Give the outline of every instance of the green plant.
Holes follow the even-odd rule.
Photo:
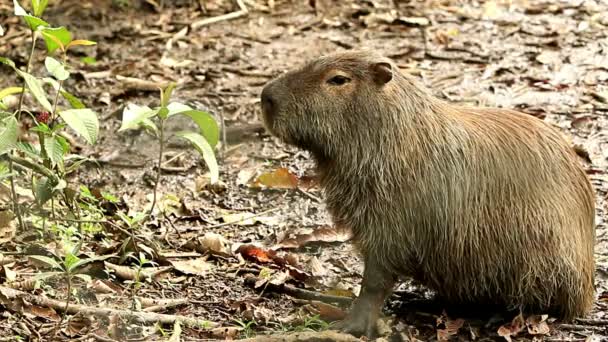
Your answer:
[[[63,311],[62,320],[63,320],[69,308],[72,294],[73,278],[76,277],[80,278],[86,282],[91,281],[90,276],[84,274],[78,273],[78,270],[88,263],[98,260],[97,258],[90,258],[80,259],[77,255],[82,244],[78,243],[72,247],[70,243],[66,243],[64,246],[65,255],[59,262],[56,259],[45,256],[37,255],[31,255],[30,258],[37,260],[51,267],[54,271],[39,274],[36,278],[41,280],[56,276],[62,275],[66,281],[67,285],[67,293],[65,307]],[[60,321],[58,325],[62,324]]]
[[[93,41],[73,39],[71,32],[64,27],[53,27],[41,18],[47,5],[48,0],[30,0],[32,14],[28,13],[17,0],[13,0],[15,15],[23,18],[30,31],[31,43],[28,60],[24,70],[20,69],[8,58],[0,57],[0,63],[12,69],[23,81],[23,85],[10,87],[0,90],[0,154],[8,159],[9,178],[13,205],[13,211],[17,217],[20,229],[25,230],[25,219],[17,196],[14,163],[31,171],[32,175],[23,179],[31,179],[31,189],[35,199],[35,206],[40,214],[44,214],[45,205],[50,202],[51,219],[56,219],[57,199],[61,200],[63,207],[71,212],[73,217],[78,218],[79,211],[72,198],[67,193],[68,185],[66,176],[78,168],[85,158],[69,154],[70,145],[62,133],[68,126],[92,145],[96,142],[99,130],[99,122],[95,112],[85,107],[79,99],[64,89],[64,83],[70,76],[68,61],[68,53],[72,47],[95,45]],[[37,77],[30,73],[32,63],[34,59],[36,42],[40,37],[44,40],[47,52],[44,64],[49,77]],[[20,141],[18,134],[22,113],[29,115],[34,123],[31,129],[38,137],[38,146]],[[6,96],[19,94],[19,105],[13,113],[7,112],[7,107],[1,102]],[[24,106],[25,92],[31,93],[38,110],[27,110]],[[64,109],[60,102],[61,97],[70,106]],[[54,58],[59,53],[60,61]],[[34,215],[29,215],[31,222]]]
[[[236,323],[243,329],[241,333],[243,338],[250,338],[255,335],[253,328],[253,326],[257,326],[257,322],[255,320],[245,321],[238,319],[234,319],[232,320]]]
[[[153,214],[157,200],[157,191],[161,176],[164,150],[166,141],[172,137],[166,137],[165,126],[166,121],[178,115],[182,115],[190,118],[198,125],[200,133],[196,132],[184,131],[176,133],[175,136],[189,141],[201,155],[209,168],[211,175],[211,183],[216,183],[219,178],[219,171],[213,148],[214,150],[219,138],[219,128],[217,123],[213,117],[208,113],[204,111],[194,109],[186,105],[176,102],[169,102],[175,86],[174,84],[170,84],[165,89],[160,89],[160,106],[153,108],[131,104],[127,105],[123,113],[123,120],[119,131],[137,128],[143,126],[157,138],[159,143],[159,151],[157,163],[157,168],[156,179],[154,186],[152,203],[148,214],[148,218]]]
[[[134,289],[133,294],[135,295],[141,286],[141,281],[144,267],[150,265],[150,266],[156,264],[156,263],[151,260],[147,259],[148,258],[144,254],[140,252],[138,257],[131,256],[137,263],[137,269],[135,278],[134,283]]]

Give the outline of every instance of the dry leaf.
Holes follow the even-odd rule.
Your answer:
[[[327,274],[327,268],[323,266],[321,262],[319,261],[317,257],[313,256],[314,257],[311,257],[307,264],[307,269],[310,270],[311,274],[316,277],[321,277]]]
[[[168,261],[175,267],[175,269],[185,274],[204,275],[212,268],[212,264],[208,263],[206,257],[199,258],[186,260],[172,260]]]
[[[352,232],[348,229],[335,226],[323,226],[318,228],[313,229],[311,233],[297,235],[292,238],[282,240],[272,247],[272,249],[293,248],[299,248],[311,242],[324,242],[328,243],[335,242],[346,242],[352,238]]]
[[[346,317],[346,312],[340,308],[336,306],[326,303],[319,301],[310,301],[310,303],[304,307],[309,310],[310,313],[318,314],[321,319],[325,321],[330,322],[342,320]]]
[[[550,328],[546,321],[549,315],[534,315],[527,318],[526,323],[528,331],[531,335],[548,335],[550,332]]]
[[[511,323],[503,325],[497,331],[498,335],[504,337],[507,341],[511,342],[512,341],[511,337],[516,335],[523,330],[525,324],[524,319],[521,313],[513,319]]]
[[[16,225],[14,219],[14,215],[9,211],[0,211],[0,245],[8,242],[12,241],[16,234]]]
[[[215,255],[226,256],[231,256],[231,247],[232,243],[221,235],[216,233],[209,233],[211,232],[205,234],[202,238],[199,238],[199,242],[203,249],[208,252]]]
[[[252,187],[261,187],[277,189],[293,189],[297,188],[298,184],[298,180],[297,176],[289,172],[289,170],[285,168],[279,168],[271,172],[264,173],[257,177],[251,184]]]
[[[447,316],[445,312],[437,319],[437,324],[438,326],[442,325],[446,327],[442,329],[437,329],[437,337],[438,341],[448,341],[450,338],[450,336],[457,335],[459,330],[464,324],[464,319],[458,319],[452,320]]]
[[[44,307],[33,305],[26,307],[26,311],[30,314],[35,315],[33,316],[40,317],[46,319],[50,321],[57,322],[60,320],[60,317],[53,308]]]

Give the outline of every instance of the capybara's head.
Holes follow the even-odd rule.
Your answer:
[[[370,51],[350,51],[337,53],[321,57],[297,69],[284,74],[267,84],[262,91],[261,100],[264,124],[271,133],[286,142],[323,155],[330,153],[338,140],[341,147],[371,133],[361,131],[366,129],[371,130],[380,125],[369,122],[378,120],[380,115],[385,114],[393,99],[391,83],[399,73],[397,67],[388,59]]]

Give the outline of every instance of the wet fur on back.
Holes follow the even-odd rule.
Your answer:
[[[375,260],[391,274],[413,277],[436,291],[444,300],[456,303],[483,302],[535,310],[550,310],[567,319],[586,314],[592,305],[594,295],[594,198],[590,184],[574,153],[559,132],[540,120],[514,111],[489,108],[471,108],[452,105],[434,97],[411,77],[401,73],[391,61],[371,51],[340,53],[321,58],[280,77],[267,87],[275,99],[272,117],[264,117],[267,128],[280,138],[313,153],[325,192],[328,208],[337,224],[352,227],[358,245],[366,258]],[[377,72],[369,67],[379,62],[391,64],[392,79],[383,85],[376,82]],[[344,87],[329,87],[323,82],[334,74],[346,74],[350,80]]]

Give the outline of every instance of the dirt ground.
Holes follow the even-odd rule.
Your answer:
[[[318,188],[280,189],[251,187],[251,178],[283,167],[300,178],[312,172],[312,162],[308,154],[282,144],[259,129],[259,94],[263,85],[276,75],[320,54],[358,47],[371,47],[396,60],[403,71],[415,75],[439,97],[462,103],[513,108],[540,117],[561,129],[575,145],[597,192],[596,304],[587,319],[564,325],[550,317],[525,317],[529,323],[512,339],[520,341],[608,341],[608,3],[602,0],[544,1],[540,0],[314,1],[242,1],[249,11],[236,18],[199,26],[201,20],[240,10],[234,1],[214,1],[192,1],[166,1],[162,10],[145,2],[138,8],[116,8],[110,1],[61,1],[49,7],[45,16],[51,24],[67,26],[79,38],[97,41],[95,48],[79,49],[70,59],[75,75],[65,86],[99,113],[102,129],[96,146],[78,145],[79,152],[99,162],[84,165],[72,181],[115,194],[123,200],[123,208],[140,211],[150,204],[157,143],[142,130],[117,133],[126,103],[155,104],[158,92],[124,79],[128,77],[159,83],[177,81],[175,99],[212,113],[226,124],[226,143],[218,153],[223,186],[211,188],[205,184],[207,170],[196,152],[177,141],[171,141],[160,186],[161,206],[167,212],[138,233],[143,244],[158,249],[157,267],[172,267],[143,283],[136,295],[147,298],[182,300],[179,305],[168,305],[157,312],[205,319],[223,328],[210,333],[206,327],[182,327],[181,341],[250,337],[261,334],[323,329],[326,321],[343,316],[345,308],[329,307],[302,297],[303,289],[330,296],[358,293],[363,266],[346,233],[332,228]],[[498,335],[499,327],[507,328],[515,315],[462,313],[431,301],[429,292],[406,282],[397,289],[385,306],[387,341],[433,341],[447,335],[452,340],[509,340]],[[57,313],[40,310],[20,313],[5,309],[0,316],[0,341],[80,340],[85,341],[165,340],[176,329],[172,324],[162,326],[76,314],[54,332]],[[76,299],[84,305],[134,310],[129,284],[102,271],[99,279],[110,291],[83,282],[76,287]],[[7,32],[0,39],[0,54],[24,65],[27,59],[28,36],[8,0],[0,0],[0,23]],[[84,249],[99,256],[117,252],[121,241],[91,238]],[[233,253],[238,246],[260,246],[259,251],[277,250],[279,254],[242,260],[248,253]],[[275,285],[252,286],[245,281],[248,275],[270,274]],[[62,300],[61,281],[33,292]],[[28,272],[40,272],[22,257],[13,268],[25,280]],[[204,234],[225,244],[212,253],[201,247]],[[3,252],[25,251],[24,244],[16,240],[0,247]],[[3,71],[0,88],[19,83]],[[187,121],[173,121],[168,130],[179,131],[190,125]],[[227,216],[249,214],[259,215],[233,224]],[[95,57],[96,64],[82,63],[81,56]],[[289,296],[281,286],[287,285],[298,294]],[[51,248],[47,242],[39,242],[41,248]]]

